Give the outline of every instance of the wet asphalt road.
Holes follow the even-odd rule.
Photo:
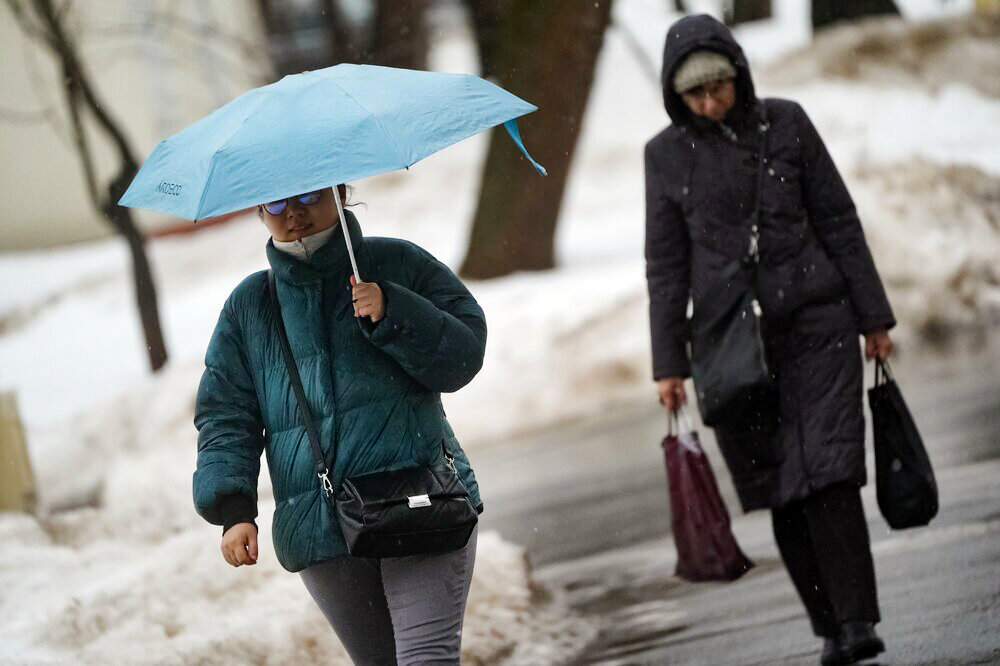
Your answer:
[[[688,584],[673,577],[674,549],[669,537],[669,512],[660,444],[666,428],[665,415],[652,405],[617,410],[604,419],[570,425],[478,452],[473,458],[486,503],[483,525],[526,547],[538,580],[554,598],[601,628],[571,663],[630,664],[723,664],[818,663],[819,646],[775,550],[766,511],[742,516],[709,429],[700,431],[734,521],[734,533],[757,567],[735,584]],[[890,649],[881,664],[1000,663],[1000,357],[995,346],[970,355],[934,360],[904,357],[893,364],[896,376],[925,440],[939,478],[942,510],[928,528],[891,533],[878,513],[872,483],[863,491],[875,557],[884,620],[879,629]],[[869,471],[874,470],[869,446]]]

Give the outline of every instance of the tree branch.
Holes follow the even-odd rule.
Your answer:
[[[74,136],[74,140],[84,173],[88,191],[95,207],[99,210],[104,209],[104,203],[98,189],[97,180],[93,160],[79,108],[79,87],[74,79],[67,75],[64,90]]]
[[[54,47],[64,64],[64,71],[67,77],[75,81],[79,86],[79,95],[86,101],[88,109],[95,119],[117,148],[120,161],[137,171],[138,163],[128,146],[127,140],[104,109],[104,105],[90,84],[76,55],[72,42],[63,29],[63,24],[53,8],[51,0],[35,0],[36,6],[53,38]]]
[[[51,36],[41,27],[33,23],[21,1],[17,0],[6,0],[7,5],[13,15],[21,30],[33,40],[42,42],[51,47]]]

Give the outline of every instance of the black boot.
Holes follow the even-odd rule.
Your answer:
[[[840,660],[840,651],[839,642],[836,638],[826,637],[825,636],[821,658],[821,665],[826,666],[843,663]]]
[[[820,663],[825,666],[845,665],[873,657],[885,650],[884,642],[875,634],[873,622],[863,621],[850,621],[842,624],[837,639],[826,639]]]

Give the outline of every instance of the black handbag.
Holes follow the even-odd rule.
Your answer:
[[[307,432],[314,458],[314,469],[331,512],[336,518],[350,554],[357,557],[376,558],[396,557],[453,551],[466,545],[478,521],[478,514],[443,442],[442,447],[446,465],[420,466],[362,474],[346,478],[335,488],[331,480],[282,319],[273,271],[268,271],[270,295],[283,356],[296,397],[299,414]]]
[[[898,529],[927,525],[938,511],[938,492],[933,470],[921,437],[887,362],[877,361],[875,368],[875,386],[867,391],[871,409],[876,471],[876,496],[881,513],[891,528]]]
[[[703,423],[711,428],[739,423],[758,428],[771,428],[777,420],[772,417],[775,410],[777,396],[773,377],[769,369],[762,332],[762,312],[756,295],[755,282],[756,267],[759,260],[759,223],[767,154],[768,121],[764,113],[761,129],[760,159],[755,210],[751,219],[749,249],[745,256],[729,264],[716,281],[706,289],[691,317],[691,371]]]

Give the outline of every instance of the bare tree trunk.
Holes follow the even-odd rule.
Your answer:
[[[372,61],[372,25],[358,27],[352,26],[342,12],[340,0],[326,0],[319,3],[324,7],[318,20],[322,21],[326,28],[329,53],[325,60],[312,62],[308,67],[300,67],[297,71],[308,69],[317,69],[342,63],[366,64]]]
[[[288,74],[300,72],[304,67],[300,61],[297,52],[289,49],[289,36],[292,30],[292,25],[286,13],[271,0],[258,0],[258,8],[259,16],[267,38],[265,44],[275,75],[279,78]]]
[[[765,19],[771,17],[772,13],[771,0],[734,0],[732,7],[731,14],[727,16],[727,23],[731,25],[737,25],[744,23]]]
[[[57,11],[50,0],[30,0],[37,25],[27,15],[25,3],[19,0],[7,0],[8,5],[26,35],[48,47],[61,64],[66,101],[78,153],[90,196],[95,207],[126,240],[132,255],[134,291],[145,337],[151,369],[155,372],[164,366],[168,357],[159,318],[156,291],[144,246],[144,238],[134,223],[129,210],[116,204],[138,170],[138,164],[123,132],[107,111],[107,107],[100,99],[85,72],[73,42],[65,30],[63,20],[69,5],[64,5]],[[97,183],[96,171],[87,139],[82,112],[87,111],[116,149],[121,165],[118,173],[102,194]]]
[[[145,249],[145,238],[134,223],[130,210],[117,204],[133,179],[138,169],[135,165],[123,165],[119,174],[108,186],[108,196],[105,202],[105,216],[125,239],[131,252],[136,301],[147,346],[147,351],[151,369],[155,372],[164,366],[168,358],[159,315],[158,303],[154,279]]]
[[[460,271],[465,277],[486,279],[521,270],[540,270],[553,268],[555,231],[564,191],[606,26],[610,20],[611,0],[580,2],[576,0],[508,0],[503,3],[494,58],[496,76],[505,88],[538,106],[540,110],[519,120],[523,136],[534,157],[548,169],[550,175],[542,178],[522,158],[503,130],[493,130],[485,166],[468,251]]]
[[[424,21],[428,0],[375,0],[371,18],[359,24],[352,22],[342,9],[343,0],[315,0],[311,3],[292,3],[279,0],[257,0],[264,31],[268,38],[269,52],[276,73],[283,75],[318,69],[342,63],[374,64],[425,70],[429,51],[428,36]],[[310,38],[318,31],[326,36],[322,43]]]
[[[899,11],[893,0],[812,0],[812,21],[813,29],[817,30],[837,22],[850,20],[877,15],[899,15]]]
[[[371,62],[380,65],[413,69],[427,69],[428,37],[424,19],[428,0],[379,0],[376,5]]]
[[[503,7],[507,0],[464,0],[464,4],[469,12],[478,48],[480,64],[480,75],[484,78],[490,78],[494,76],[495,67],[494,60],[496,48],[499,38],[499,28]]]

